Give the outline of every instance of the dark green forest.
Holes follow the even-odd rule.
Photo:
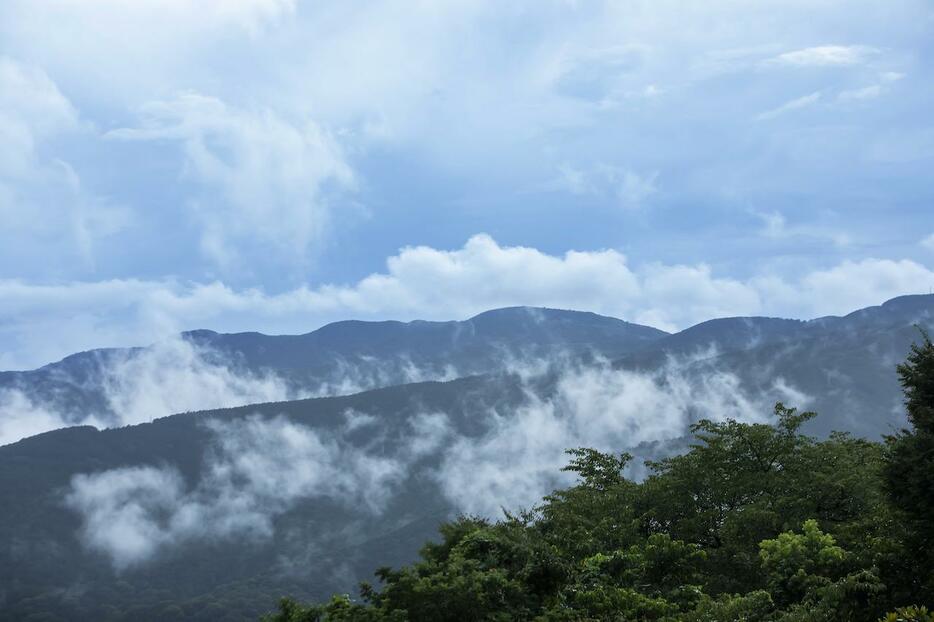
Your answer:
[[[589,620],[778,621],[934,621],[928,610],[934,601],[934,345],[925,333],[898,369],[910,427],[877,443],[838,432],[821,441],[802,433],[802,425],[818,415],[776,404],[774,425],[702,420],[692,426],[693,442],[687,453],[648,464],[650,475],[639,483],[624,476],[631,455],[610,455],[585,448],[570,449],[567,469],[579,477],[577,485],[551,493],[537,507],[511,514],[496,522],[466,515],[441,526],[439,541],[425,544],[416,563],[398,569],[378,568],[378,583],[360,585],[359,596],[335,595],[326,603],[304,604],[285,598],[265,622],[534,620],[544,622]]]

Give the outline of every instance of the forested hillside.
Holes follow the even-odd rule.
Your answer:
[[[381,387],[431,380],[448,380],[469,375],[507,371],[530,361],[602,357],[611,360],[651,346],[667,334],[657,329],[591,313],[526,307],[491,310],[463,321],[432,322],[428,321],[395,322],[340,321],[302,335],[267,335],[255,332],[223,334],[208,330],[191,331],[146,347],[101,349],[78,353],[31,371],[0,371],[0,444],[20,439],[3,434],[5,405],[14,395],[37,411],[55,414],[63,426],[86,424],[113,426],[140,423],[187,410],[207,410],[260,402],[350,394]]]
[[[604,456],[634,455],[621,469],[633,491],[646,491],[663,475],[658,466],[690,450],[692,424],[742,427],[780,423],[772,408],[777,401],[820,414],[797,422],[796,434],[815,447],[835,447],[833,429],[853,435],[845,446],[882,449],[875,443],[908,423],[896,369],[920,335],[914,324],[934,329],[934,296],[906,296],[844,316],[802,321],[767,318],[720,318],[671,335],[652,333],[650,343],[639,343],[640,328],[590,314],[528,309],[501,310],[460,324],[338,324],[331,338],[275,338],[258,335],[200,335],[214,342],[200,350],[219,362],[210,372],[189,377],[190,367],[174,368],[172,358],[147,359],[153,372],[140,383],[139,366],[122,367],[122,378],[142,386],[140,415],[185,390],[211,392],[232,360],[242,361],[250,379],[269,379],[292,364],[340,357],[337,344],[381,367],[402,351],[410,362],[421,347],[425,358],[473,370],[472,364],[489,365],[489,373],[445,381],[402,384],[350,395],[252,404],[233,408],[175,414],[137,425],[99,429],[83,426],[50,431],[0,448],[0,620],[256,620],[285,593],[307,602],[326,600],[332,593],[350,593],[379,566],[403,567],[417,561],[421,545],[438,538],[438,524],[464,514],[486,522],[539,505],[545,495],[574,485],[577,472],[561,470],[567,448],[586,447]],[[786,529],[799,533],[811,513],[803,510],[774,529],[749,533],[749,551]],[[60,370],[18,375],[18,379],[67,378],[79,388],[108,386],[82,383]],[[801,479],[817,468],[803,462]],[[824,476],[830,483],[841,478],[831,469]],[[609,362],[610,349],[628,352]],[[468,365],[470,351],[484,354]]]
[[[622,475],[631,455],[602,453],[588,448],[570,449],[567,470],[577,474],[579,483],[546,496],[540,505],[495,522],[467,516],[441,526],[441,541],[425,544],[416,563],[396,569],[379,568],[377,585],[362,584],[359,600],[340,594],[324,604],[305,606],[286,599],[267,622],[358,621],[578,620],[791,621],[933,620],[923,605],[934,605],[934,347],[927,335],[898,369],[911,428],[878,443],[837,432],[821,442],[801,433],[801,425],[817,415],[776,404],[774,425],[701,421],[692,426],[693,442],[687,453],[650,463],[651,475],[639,484]]]

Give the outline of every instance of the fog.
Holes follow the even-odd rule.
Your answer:
[[[57,369],[51,376],[59,383],[52,395],[37,391],[35,387],[15,386],[0,387],[0,445],[11,443],[36,434],[74,425],[91,425],[98,428],[118,427],[143,423],[176,413],[227,408],[251,404],[350,394],[384,386],[430,380],[449,380],[459,376],[458,371],[451,365],[434,368],[422,368],[403,356],[389,361],[372,358],[352,361],[336,358],[332,370],[322,376],[295,381],[271,370],[250,370],[238,358],[176,336],[144,348],[119,351],[96,358],[90,378],[80,378]],[[62,387],[76,394],[62,395]]]
[[[693,359],[673,359],[653,373],[614,369],[609,363],[549,365],[534,361],[512,367],[524,390],[524,399],[516,409],[478,404],[462,416],[482,426],[479,435],[459,430],[450,412],[418,412],[401,421],[371,412],[345,411],[340,427],[314,428],[281,416],[266,419],[257,415],[239,419],[204,418],[203,423],[213,439],[204,454],[200,480],[188,483],[172,465],[146,465],[74,476],[65,504],[83,518],[82,539],[88,548],[108,555],[117,571],[136,566],[185,541],[217,541],[235,537],[261,540],[273,537],[275,519],[305,500],[327,500],[360,517],[382,517],[401,486],[412,483],[425,495],[442,495],[452,514],[465,513],[497,518],[504,511],[532,507],[555,488],[573,483],[573,475],[559,471],[567,463],[566,449],[583,446],[616,453],[643,443],[676,439],[687,433],[689,424],[703,418],[765,423],[776,400],[808,401],[807,397],[779,377],[764,394],[747,395],[735,374],[708,368],[700,375],[687,373]],[[554,378],[551,390],[542,390],[544,375]]]
[[[215,540],[233,537],[260,539],[271,537],[274,519],[303,499],[328,499],[367,514],[378,514],[406,474],[407,463],[434,449],[444,430],[444,419],[427,415],[412,419],[413,446],[388,457],[363,450],[348,443],[345,436],[361,424],[351,413],[346,426],[334,432],[320,432],[280,417],[265,419],[255,416],[231,421],[205,420],[204,424],[213,434],[213,442],[204,459],[204,466],[200,481],[190,487],[173,466],[142,466],[74,476],[65,503],[83,518],[82,538],[87,547],[107,554],[118,571],[147,560],[160,549],[191,540]]]

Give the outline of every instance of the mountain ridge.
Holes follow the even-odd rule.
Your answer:
[[[654,350],[634,350],[612,362],[586,357],[545,361],[548,365],[490,369],[481,374],[384,386],[354,393],[181,412],[122,427],[68,426],[0,447],[0,504],[10,509],[0,516],[0,585],[0,620],[24,619],[32,611],[57,611],[64,620],[110,616],[130,620],[146,610],[151,619],[195,620],[216,617],[220,600],[231,619],[250,619],[271,608],[284,590],[305,599],[350,591],[377,566],[409,563],[443,517],[470,512],[487,514],[500,512],[499,498],[531,503],[556,487],[566,448],[584,446],[636,455],[631,476],[638,476],[642,459],[657,459],[683,450],[689,425],[704,417],[767,421],[771,403],[778,400],[820,413],[808,430],[818,437],[837,429],[875,440],[905,424],[895,367],[918,336],[915,320],[934,317],[934,295],[818,322],[757,318],[723,318],[652,341]]]

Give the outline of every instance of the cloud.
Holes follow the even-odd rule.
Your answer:
[[[882,94],[884,88],[880,85],[872,85],[860,88],[842,91],[838,94],[838,99],[842,101],[864,100],[873,99]]]
[[[304,392],[291,389],[284,380],[269,372],[253,372],[240,368],[236,361],[221,357],[205,348],[195,346],[187,340],[176,338],[159,342],[145,349],[130,351],[109,359],[103,367],[100,380],[110,411],[118,418],[117,425],[142,423],[169,414],[213,408],[225,408],[254,403],[281,401],[306,396]]]
[[[277,19],[293,11],[295,7],[295,0],[203,0],[195,4],[187,0],[149,0],[124,7],[119,0],[65,0],[53,11],[40,6],[31,8],[39,14],[58,13],[62,22],[68,19],[77,20],[85,25],[90,25],[96,20],[102,25],[117,22],[142,30],[146,23],[156,30],[171,25],[183,27],[187,25],[194,26],[208,30],[232,25],[252,32],[263,22]],[[112,11],[118,7],[126,9],[120,19],[112,15]]]
[[[843,90],[838,95],[838,100],[845,102],[866,100],[876,98],[885,93],[891,88],[894,83],[904,78],[905,74],[897,72],[887,71],[878,75],[878,83],[859,88]]]
[[[332,370],[311,378],[289,380],[270,370],[249,371],[237,360],[181,339],[170,339],[142,349],[110,354],[97,359],[86,377],[69,376],[59,369],[55,379],[66,385],[78,385],[78,393],[90,399],[81,401],[73,395],[65,396],[38,394],[29,387],[14,386],[0,389],[0,444],[12,443],[28,436],[72,425],[91,425],[100,429],[138,424],[177,413],[236,407],[251,404],[350,394],[392,385],[428,381],[446,381],[462,376],[450,365],[440,368],[420,368],[408,360],[332,361]],[[348,421],[350,427],[362,427],[372,422],[365,414]]]
[[[921,246],[929,250],[934,251],[934,232],[924,238],[920,242]]]
[[[191,207],[203,230],[201,241],[202,251],[217,264],[227,269],[245,266],[243,254],[258,242],[259,252],[275,254],[285,253],[302,260],[309,251],[309,246],[321,240],[330,220],[330,191],[350,189],[353,184],[353,174],[334,138],[314,122],[290,123],[268,110],[256,113],[232,108],[216,98],[186,93],[170,101],[151,102],[143,107],[143,121],[139,127],[113,130],[106,135],[116,139],[143,141],[167,141],[181,143],[184,155],[184,176],[202,189],[202,193],[192,199]]]
[[[266,419],[255,416],[233,421],[211,420],[203,422],[214,437],[198,482],[191,488],[173,467],[138,466],[74,476],[64,503],[83,518],[82,539],[87,547],[107,555],[118,571],[146,562],[164,550],[192,541],[215,541],[234,537],[263,540],[273,535],[273,519],[306,499],[328,500],[363,514],[379,514],[404,476],[409,464],[424,453],[435,451],[446,429],[446,418],[438,415],[423,415],[411,420],[411,446],[390,457],[351,445],[344,436],[355,428],[332,432],[316,430],[281,417]]]
[[[315,391],[312,387],[294,387],[271,372],[256,372],[245,369],[235,360],[228,359],[204,347],[197,347],[188,341],[175,337],[145,348],[106,353],[90,357],[75,377],[59,370],[48,379],[61,383],[54,393],[44,392],[41,385],[25,386],[14,384],[0,389],[0,445],[14,442],[39,433],[73,425],[90,425],[100,428],[138,424],[175,413],[294,399],[308,396]],[[316,387],[320,393],[337,387],[346,388],[360,378],[344,368],[343,384]]]
[[[766,120],[770,120],[792,111],[798,110],[809,107],[819,101],[822,94],[818,91],[789,101],[773,109],[763,112],[756,116],[756,120],[762,121]]]
[[[781,212],[775,211],[767,213],[753,213],[763,221],[763,227],[761,233],[765,237],[777,240],[788,239],[804,239],[809,238],[828,241],[839,247],[845,247],[851,243],[850,236],[843,232],[812,225],[788,225],[786,218]]]
[[[33,173],[37,157],[37,143],[43,139],[62,131],[75,130],[78,126],[77,111],[49,77],[38,67],[26,65],[10,58],[0,56],[0,137],[5,145],[0,156],[0,174],[7,176],[27,176]]]
[[[50,5],[20,0],[12,0],[2,6],[2,39],[6,47],[39,62],[55,75],[66,78],[71,88],[80,93],[84,101],[109,108],[137,105],[158,93],[166,94],[191,85],[191,76],[198,76],[197,83],[211,74],[212,69],[203,66],[206,57],[222,47],[233,57],[238,44],[249,46],[278,24],[286,23],[295,10],[295,0],[147,0],[127,4],[114,0],[66,0]],[[216,84],[219,76],[216,72],[212,81]]]
[[[345,319],[461,319],[492,308],[520,305],[587,310],[668,329],[679,329],[714,317],[761,314],[801,318],[844,313],[900,295],[925,291],[934,278],[934,271],[914,261],[868,258],[815,269],[789,276],[763,271],[741,279],[719,275],[707,264],[634,264],[618,250],[576,251],[552,255],[531,247],[501,245],[488,235],[476,235],[459,248],[446,250],[423,246],[406,247],[387,259],[385,270],[346,285],[305,286],[271,294],[258,289],[234,289],[220,282],[203,283],[127,280],[46,285],[0,280],[0,339],[6,346],[5,366],[26,366],[48,362],[71,352],[109,345],[131,345],[159,340],[181,330],[208,327],[223,331],[306,332],[329,321]],[[823,287],[833,287],[840,295],[829,296]]]
[[[703,417],[721,421],[729,418],[749,422],[763,422],[776,400],[794,397],[805,402],[809,398],[780,379],[755,399],[746,393],[736,375],[714,368],[706,368],[700,373],[689,373],[693,359],[671,360],[655,373],[641,373],[614,369],[606,365],[563,369],[553,396],[541,397],[529,392],[527,404],[504,413],[494,408],[482,416],[487,430],[479,437],[460,437],[447,447],[436,476],[446,497],[461,511],[496,518],[504,508],[511,511],[531,507],[558,486],[569,484],[573,477],[559,471],[567,463],[566,449],[583,446],[614,453],[647,442],[672,440],[687,433],[689,424]],[[700,359],[716,354],[709,352],[698,354]]]
[[[75,108],[44,71],[38,67],[0,56],[0,141],[4,146],[0,158],[0,219],[3,223],[0,233],[0,264],[7,266],[28,264],[40,243],[46,255],[89,265],[93,263],[94,246],[97,239],[114,234],[129,223],[127,211],[85,190],[78,174],[69,162],[45,153],[46,144],[62,137],[77,134],[85,129]]]
[[[234,289],[295,287],[310,271],[320,282],[347,279],[377,268],[387,249],[418,241],[437,247],[481,229],[507,240],[561,249],[561,232],[576,224],[578,196],[515,197],[516,188],[543,188],[563,162],[591,174],[580,154],[620,172],[614,179],[583,180],[577,187],[598,186],[590,201],[605,206],[650,207],[663,198],[667,217],[592,209],[577,247],[596,248],[622,243],[671,248],[664,260],[719,263],[728,255],[742,275],[747,264],[775,259],[719,235],[734,223],[737,210],[768,196],[767,209],[790,210],[789,219],[812,213],[796,192],[839,211],[852,223],[869,222],[876,205],[897,203],[915,183],[873,183],[886,201],[850,201],[866,194],[868,154],[879,153],[881,139],[899,154],[923,141],[924,93],[912,80],[885,119],[865,106],[815,105],[806,119],[786,113],[757,128],[735,123],[737,118],[774,108],[793,94],[823,93],[822,103],[834,101],[841,90],[868,86],[883,73],[910,73],[921,85],[929,72],[922,54],[924,9],[916,2],[885,10],[863,1],[841,22],[839,4],[716,2],[690,8],[669,0],[628,4],[446,2],[412,12],[391,1],[373,1],[366,11],[335,2],[151,0],[115,12],[113,1],[43,3],[9,0],[0,7],[2,50],[50,77],[91,127],[137,131],[137,142],[103,141],[92,128],[67,145],[48,145],[48,155],[71,164],[88,195],[112,197],[131,212],[130,227],[88,219],[91,242],[107,231],[107,244],[85,244],[83,254],[98,262],[42,257],[57,252],[57,238],[29,239],[0,259],[16,277],[61,282],[76,279],[142,278],[210,281],[219,275]],[[811,71],[762,72],[762,60],[779,57],[783,63],[863,61],[851,83],[814,83]],[[694,257],[669,243],[698,212],[706,223],[692,232],[705,251]],[[543,209],[554,225],[522,234],[518,213]],[[411,236],[412,228],[432,220],[444,209],[445,230]],[[886,25],[872,35],[878,53],[857,44],[868,26]],[[61,219],[33,219],[27,206],[17,216],[35,226]],[[787,34],[784,45],[762,44],[777,30]],[[373,214],[358,228],[357,212]]]
[[[710,364],[715,351],[703,351],[692,357],[671,361],[652,374],[613,369],[603,361],[589,367],[555,362],[543,369],[536,361],[526,361],[527,368],[518,373],[526,396],[518,407],[502,410],[473,401],[474,409],[463,413],[471,432],[458,431],[447,413],[421,411],[391,423],[370,413],[347,411],[341,424],[321,430],[282,417],[205,420],[211,439],[198,480],[189,483],[171,466],[136,466],[74,476],[64,503],[82,517],[81,537],[87,547],[107,555],[118,571],[137,566],[187,543],[247,538],[260,541],[273,537],[275,519],[307,500],[328,501],[353,512],[356,519],[378,521],[399,489],[409,481],[421,486],[436,484],[453,511],[498,516],[503,507],[513,510],[531,505],[571,476],[560,473],[568,447],[585,446],[616,452],[643,442],[663,441],[684,435],[690,423],[700,418],[766,421],[773,400],[793,398],[802,406],[810,399],[779,377],[754,399],[749,396],[737,377]],[[541,390],[546,377],[554,378],[552,389]]]
[[[86,354],[82,362],[49,370],[43,381],[24,382],[20,380],[0,389],[0,445],[15,442],[26,437],[67,426],[86,425],[102,428],[140,424],[172,414],[299,399],[352,394],[380,387],[426,381],[447,381],[476,371],[460,372],[452,365],[418,366],[406,357],[388,358],[365,357],[348,360],[332,355],[328,368],[311,377],[283,377],[281,370],[249,369],[239,357],[218,351],[206,345],[175,335],[146,347]],[[360,414],[348,420],[348,430],[374,423],[368,415]]]
[[[865,260],[861,261],[845,261],[839,265],[828,269],[815,271],[802,278],[796,295],[803,296],[813,300],[821,296],[831,297],[841,307],[849,305],[854,310],[863,306],[861,302],[871,295],[879,296],[881,301],[905,293],[922,293],[934,285],[934,272],[910,260]]]
[[[555,189],[582,196],[588,195],[611,200],[624,209],[638,209],[647,205],[651,197],[658,193],[657,180],[659,176],[658,171],[641,174],[629,169],[600,163],[589,168],[580,168],[564,163],[557,167],[558,175],[551,183],[546,186],[548,190]]]
[[[64,418],[57,408],[42,403],[38,403],[22,390],[11,388],[0,388],[0,446],[15,442],[27,437],[74,424]],[[97,418],[91,416],[84,419],[83,423],[98,426],[104,426]]]
[[[862,63],[867,59],[879,53],[878,49],[872,47],[859,45],[822,45],[785,52],[774,58],[772,62],[788,65],[799,66],[848,66]]]

